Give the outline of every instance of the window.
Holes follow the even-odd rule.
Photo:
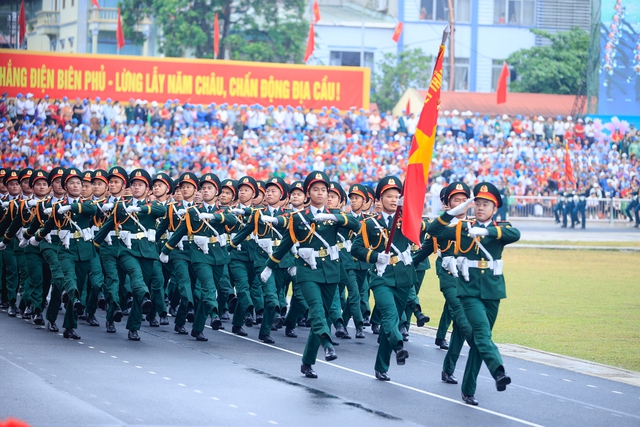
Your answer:
[[[468,91],[469,67],[469,58],[455,58],[454,61],[455,72],[454,77],[454,91]],[[449,88],[450,59],[445,56],[443,67],[443,79],[442,90],[447,91]]]
[[[421,0],[421,6],[419,19],[424,20],[449,21],[449,0]],[[453,0],[455,19],[458,22],[470,22],[471,14],[471,0]]]
[[[503,67],[504,61],[503,59],[495,60],[495,58],[492,62],[492,80],[491,91],[496,91],[499,77]],[[509,86],[510,82],[516,80],[516,72],[513,67],[514,66],[509,65],[508,67],[510,72],[510,76],[507,82],[507,86]]]
[[[360,61],[361,56],[361,52],[345,51],[331,51],[330,56],[330,65],[335,66],[361,66]],[[373,69],[373,62],[374,56],[373,52],[364,52],[364,67],[368,67]]]
[[[62,9],[65,9],[66,7],[66,0],[62,0]]]
[[[535,21],[535,0],[494,0],[494,23],[499,24],[519,25],[528,26],[533,26]]]

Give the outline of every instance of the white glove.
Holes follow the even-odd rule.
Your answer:
[[[27,203],[27,204],[29,207],[33,207],[37,205],[38,201],[37,199],[30,199]]]
[[[70,211],[71,209],[71,205],[65,205],[61,207],[57,210],[58,213],[63,214]]]
[[[236,215],[243,215],[245,214],[245,210],[240,208],[234,208],[230,209],[230,212]]]
[[[293,277],[294,276],[296,276],[297,272],[297,267],[295,266],[293,266],[288,269],[288,274]]]
[[[337,221],[337,219],[336,215],[332,214],[324,213],[318,213],[317,215],[316,213],[314,220],[322,222],[323,221]]]
[[[488,229],[480,227],[473,227],[469,229],[469,235],[472,237],[486,236],[490,234],[489,233]]]
[[[184,209],[180,209],[176,211],[176,214],[179,216],[184,216],[186,214],[186,210]]]
[[[6,249],[6,246],[4,242],[0,242],[0,251],[2,251]],[[22,242],[19,243],[22,244]]]
[[[29,240],[28,242],[33,246],[39,246],[39,242],[36,240],[35,236],[32,236]]]
[[[114,203],[106,203],[104,204],[103,204],[101,208],[100,208],[103,213],[106,213],[110,211],[114,208]]]
[[[213,220],[214,218],[214,214],[208,213],[202,213],[202,211],[199,215],[199,219],[202,220]]]
[[[7,207],[8,209],[10,202],[8,201],[4,201],[6,202],[2,202],[2,207],[6,209]]]
[[[19,246],[20,248],[24,248],[29,245],[30,241],[29,239],[22,239],[21,241],[20,239]]]
[[[277,224],[278,222],[277,218],[272,216],[265,215],[261,215],[260,218],[261,222],[266,223]]]
[[[397,205],[398,207],[402,207],[404,202],[404,197],[400,197],[398,200]]]
[[[260,278],[263,283],[266,283],[271,276],[272,274],[272,269],[268,267],[265,267],[265,268],[261,274],[260,273]]]
[[[125,209],[128,214],[140,212],[141,210],[141,208],[137,206],[129,206]]]
[[[384,253],[379,253],[377,259],[376,264],[389,264],[390,260],[390,254]]]
[[[448,215],[455,216],[462,214],[466,212],[469,206],[473,201],[475,197],[471,197],[467,199],[467,201],[451,209],[446,212]]]
[[[159,258],[160,261],[165,264],[169,262],[169,255],[168,255],[164,253],[160,253]]]
[[[51,215],[52,211],[52,208],[50,207],[46,208],[43,211],[45,215]]]

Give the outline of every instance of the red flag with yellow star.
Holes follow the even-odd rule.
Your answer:
[[[399,40],[403,30],[403,22],[398,22],[398,23],[395,28],[392,38],[393,41],[397,43]]]
[[[416,131],[413,137],[409,157],[404,187],[404,197],[402,231],[403,235],[416,244],[420,245],[421,224],[428,179],[435,139],[443,71],[443,61],[445,46],[441,44],[439,50],[433,74],[426,98],[420,116]]]

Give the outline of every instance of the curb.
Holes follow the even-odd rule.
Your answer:
[[[623,383],[634,386],[640,387],[640,372],[637,372],[572,357],[548,352],[515,344],[496,344],[500,351],[501,355],[520,359],[561,369],[565,369],[574,372]],[[419,328],[413,322],[410,333],[435,338],[437,329],[430,326]]]
[[[511,248],[528,248],[539,249],[562,250],[586,250],[609,251],[640,251],[640,247],[617,247],[595,246],[562,245],[526,244],[519,244],[515,243],[508,246]]]

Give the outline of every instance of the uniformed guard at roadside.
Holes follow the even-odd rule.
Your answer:
[[[497,188],[492,183],[482,182],[474,187],[475,203],[475,220],[467,225],[464,234],[462,221],[454,228],[448,226],[455,216],[465,213],[474,198],[470,198],[465,202],[447,211],[429,225],[428,231],[432,236],[449,240],[455,240],[457,253],[456,264],[458,268],[457,294],[467,319],[472,328],[474,345],[470,349],[462,385],[462,398],[465,403],[473,405],[479,404],[475,396],[477,377],[483,360],[494,379],[498,391],[504,391],[512,379],[506,374],[500,354],[492,339],[492,329],[497,317],[500,300],[506,297],[505,282],[502,272],[503,268],[502,253],[505,245],[515,242],[520,239],[520,232],[508,223],[497,223],[492,220],[502,202]]]
[[[353,256],[372,264],[368,274],[369,285],[374,294],[377,309],[380,313],[381,324],[380,329],[380,343],[376,357],[375,368],[376,378],[382,381],[390,381],[388,373],[391,354],[395,352],[397,365],[404,365],[409,353],[403,346],[403,337],[399,329],[400,320],[406,306],[410,289],[417,279],[411,256],[411,242],[402,234],[400,218],[395,224],[397,228],[391,242],[389,254],[385,252],[394,222],[394,217],[402,190],[402,184],[398,177],[388,176],[380,180],[376,188],[376,200],[381,202],[382,212],[375,217],[365,220],[358,237],[355,241],[352,250]]]

